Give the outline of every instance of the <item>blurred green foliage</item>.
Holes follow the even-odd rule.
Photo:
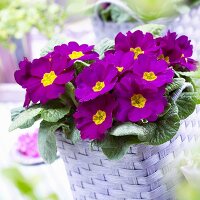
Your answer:
[[[142,20],[146,22],[147,21],[155,20],[155,19],[173,16],[173,15],[177,14],[177,10],[176,8],[183,4],[184,0],[167,0],[163,1],[159,0],[139,0],[141,1],[135,0],[124,0],[124,1],[133,11],[137,13],[137,14]]]
[[[67,0],[67,5],[66,9],[67,13],[71,16],[84,16],[91,15],[94,7],[94,3],[90,0]]]
[[[44,0],[36,0],[32,1],[28,0],[1,0],[0,3],[0,43],[5,46],[8,46],[11,38],[22,38],[27,33],[34,27],[36,28],[43,34],[47,37],[50,38],[63,27],[66,19],[68,15],[64,7],[62,7],[52,1]]]
[[[177,200],[200,200],[200,190],[197,188],[196,188],[189,184],[186,181],[182,183],[177,189]]]
[[[191,4],[199,3],[200,1],[198,0],[187,0],[188,3]]]
[[[137,15],[142,21],[147,22],[161,18],[165,18],[172,17],[180,13],[183,13],[188,11],[189,10],[189,6],[193,4],[193,3],[200,2],[199,0],[167,0],[163,1],[159,0],[121,0],[124,4],[130,8],[133,14]],[[109,6],[105,6],[107,7],[101,6],[103,7],[99,6],[98,11],[100,16],[103,21],[111,21],[119,23],[128,22],[132,21],[131,22],[135,21],[135,19],[131,17],[128,13],[119,6],[117,5],[112,4]]]
[[[28,200],[44,200],[42,199],[49,200],[59,200],[58,196],[54,193],[52,193],[46,196],[45,197],[38,194],[37,191],[38,180],[37,177],[26,178],[20,171],[18,168],[14,167],[9,167],[11,168],[6,168],[1,171],[1,174],[11,183],[18,189],[21,194],[22,195]]]
[[[100,16],[103,21],[110,21],[118,23],[129,22],[129,21],[133,21],[132,17],[126,12],[120,8],[120,7],[113,4],[112,4],[106,8],[101,7],[99,8],[99,12]]]

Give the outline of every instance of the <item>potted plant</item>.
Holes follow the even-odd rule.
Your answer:
[[[188,37],[183,35],[178,37],[176,33],[168,31],[164,36],[158,35],[160,29],[146,27],[142,30],[130,31],[126,34],[119,33],[114,40],[105,40],[95,47],[87,44],[80,45],[75,42],[71,42],[57,46],[49,52],[38,59],[31,61],[25,59],[19,63],[20,69],[15,72],[15,80],[27,91],[23,109],[15,110],[12,114],[12,123],[9,131],[19,128],[26,128],[32,126],[35,121],[41,120],[38,138],[40,154],[46,162],[51,163],[56,159],[57,147],[65,163],[75,199],[167,199],[173,197],[173,189],[179,178],[175,165],[176,161],[183,150],[187,149],[192,138],[198,138],[199,133],[198,124],[191,121],[199,120],[199,107],[195,107],[200,103],[199,94],[191,76],[197,68],[197,62],[191,58],[192,54],[192,46]],[[152,33],[143,31],[153,29]]]

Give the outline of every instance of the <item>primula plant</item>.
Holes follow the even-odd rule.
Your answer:
[[[12,114],[12,118],[13,122],[10,127],[10,131],[19,128],[26,128],[32,126],[35,121],[40,120],[39,136],[39,151],[44,160],[50,163],[56,159],[56,144],[55,133],[59,131],[63,132],[63,136],[75,143],[80,140],[88,140],[91,144],[91,151],[94,146],[100,147],[105,155],[110,159],[119,159],[126,153],[131,145],[140,143],[154,145],[159,145],[173,138],[179,128],[181,120],[185,119],[194,112],[196,104],[200,103],[199,97],[193,80],[191,74],[195,75],[197,68],[197,62],[191,58],[193,50],[190,40],[185,35],[178,37],[176,33],[168,31],[164,36],[156,37],[151,32],[144,32],[137,30],[125,34],[120,33],[116,36],[115,41],[105,40],[96,46],[91,46],[87,44],[80,45],[75,42],[71,42],[57,46],[45,55],[38,59],[31,61],[25,59],[19,63],[19,69],[15,73],[16,82],[26,90],[26,96],[24,104],[24,108],[16,109]]]

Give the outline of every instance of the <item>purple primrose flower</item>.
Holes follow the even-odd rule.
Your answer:
[[[19,63],[19,70],[16,71],[14,75],[16,82],[24,88],[26,89],[26,83],[27,81],[30,77],[31,76],[30,73],[31,62],[26,58],[24,58],[24,60],[20,62]],[[25,100],[24,103],[24,107],[28,107],[30,103],[30,101],[31,101],[27,92],[26,90]]]
[[[118,71],[119,76],[120,75],[129,70],[132,70],[134,61],[133,57],[132,52],[129,52],[125,53],[122,51],[117,51],[113,53],[106,53],[104,59],[106,62],[111,64],[115,66]]]
[[[111,94],[107,94],[97,98],[94,100],[86,102],[79,104],[79,105],[76,112],[75,111],[74,117],[77,129],[79,129],[81,134],[81,138],[84,139],[91,139],[89,140],[95,139],[99,139],[99,140],[103,139],[105,135],[107,130],[112,127],[112,113],[115,107],[115,101],[112,95]]]
[[[144,88],[156,89],[162,86],[165,86],[173,81],[174,73],[172,68],[168,68],[168,64],[163,60],[157,60],[157,59],[153,57],[150,57],[143,55],[142,54],[134,64],[133,69],[133,73],[135,77],[135,80],[138,85],[144,86]]]
[[[75,92],[77,99],[81,102],[88,101],[96,98],[97,97],[106,93],[113,89],[117,80],[117,70],[114,66],[110,64],[105,61],[99,61],[95,63],[94,63],[88,67],[84,68],[82,72],[77,76],[76,83],[77,88],[76,88]]]
[[[118,34],[115,39],[115,48],[117,51],[120,50],[124,52],[133,52],[134,54],[134,59],[136,60],[139,56],[143,54],[150,55],[157,55],[158,53],[159,48],[156,45],[156,41],[151,33],[148,33],[144,34],[143,32],[138,30],[138,31],[133,32],[133,33],[129,31],[126,35],[125,35],[121,33]]]
[[[54,52],[52,53],[57,53],[63,55],[61,56],[66,56],[70,60],[69,65],[69,66],[73,65],[76,60],[86,61],[97,60],[99,57],[98,53],[97,53],[93,50],[94,48],[94,46],[90,46],[86,44],[79,45],[78,43],[74,42],[70,42],[67,44],[63,44],[59,46],[54,47]]]
[[[197,69],[197,62],[191,58],[193,51],[193,47],[190,40],[188,40],[188,37],[183,35],[178,38],[177,39],[177,35],[174,31],[172,34],[169,30],[167,34],[163,37],[160,37],[155,40],[157,40],[157,44],[161,49],[161,53],[158,57],[158,59],[164,59],[170,66],[178,64],[179,65],[183,68],[185,68],[190,71],[193,71]]]
[[[20,85],[24,88],[26,88],[27,94],[27,98],[33,102],[33,103],[37,103],[39,101],[43,104],[44,104],[49,100],[59,98],[59,96],[65,92],[65,84],[73,79],[74,75],[74,71],[71,67],[67,67],[67,58],[59,55],[52,55],[51,59],[44,57],[38,58],[40,59],[34,59],[32,63],[28,62],[24,67],[19,70],[19,72],[17,71],[15,75],[16,79]],[[27,73],[27,77],[25,76],[21,76],[25,70]],[[24,81],[23,77],[26,77],[26,81]],[[22,72],[20,75],[20,70],[22,70]]]
[[[147,119],[149,121],[154,121],[158,118],[159,114],[163,113],[166,105],[167,105],[167,102],[164,96],[165,91],[163,88],[157,91],[142,88],[137,84],[135,82],[133,78],[133,74],[129,73],[130,74],[126,74],[116,86],[114,90],[114,92],[116,99],[117,103],[117,107],[115,111],[115,116],[118,121],[124,122],[129,121],[133,122],[137,122],[143,119]]]

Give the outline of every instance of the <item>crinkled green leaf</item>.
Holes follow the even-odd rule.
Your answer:
[[[13,121],[17,118],[19,114],[25,111],[25,108],[23,107],[19,107],[17,108],[13,108],[11,111],[11,120]]]
[[[183,72],[178,72],[178,74],[182,76],[186,76],[194,78],[200,78],[200,67],[197,71]]]
[[[200,91],[198,92],[196,92],[196,104],[200,104]]]
[[[193,92],[183,92],[177,100],[176,103],[178,107],[178,114],[180,118],[181,119],[185,119],[193,113],[196,107],[197,102],[198,104],[196,94]]]
[[[75,128],[70,132],[69,136],[68,134],[68,139],[70,139],[74,144],[78,142],[80,139],[80,131]]]
[[[114,41],[107,38],[105,38],[96,45],[94,50],[99,54],[100,58],[103,58],[104,56],[104,52],[108,50],[112,50],[114,47]]]
[[[57,153],[56,140],[55,133],[58,128],[61,127],[62,124],[58,122],[54,123],[43,121],[42,121],[40,125],[38,139],[38,144],[40,156],[48,163],[51,163],[56,160],[57,155],[55,154]]]
[[[25,129],[31,127],[33,125],[35,125],[33,124],[41,118],[40,114],[39,116],[38,114],[37,116],[29,120],[27,120],[25,124],[24,124],[19,127],[21,129]]]
[[[145,128],[134,123],[128,122],[129,123],[124,123],[114,128],[110,131],[110,135],[116,136],[120,136],[135,135],[135,136],[144,135],[146,130]]]
[[[18,128],[27,128],[33,125],[34,122],[39,119],[38,115],[40,115],[40,114],[43,109],[37,105],[32,107],[31,107],[28,109],[19,114],[14,120],[11,124],[9,128],[9,131],[12,131]]]
[[[159,115],[159,117],[163,117],[166,113],[168,113],[171,108],[172,104],[171,103],[167,103],[169,104],[165,107],[165,111],[163,113]]]
[[[185,79],[183,78],[174,78],[172,83],[168,85],[167,85],[166,89],[166,93],[167,95],[172,92],[180,88],[184,85],[185,81]]]
[[[99,141],[97,142],[97,146],[101,147],[103,152],[108,158],[112,160],[116,160],[122,158],[126,153],[131,145],[134,144],[140,143],[140,142],[137,137],[138,136],[122,136],[118,137],[109,135],[107,135],[105,139],[103,141]]]
[[[41,115],[42,119],[49,122],[56,122],[63,118],[63,117],[69,113],[70,109],[69,107],[63,107],[65,106],[58,108],[44,108],[44,110],[42,110]]]
[[[169,111],[162,117],[159,119],[154,123],[149,123],[148,125],[149,133],[151,136],[150,141],[149,139],[149,144],[156,145],[158,145],[168,141],[174,137],[179,129],[180,125],[180,119],[178,113],[178,107],[174,104],[173,104]],[[151,130],[150,128],[151,126]]]
[[[62,128],[63,131],[66,137],[66,138],[71,140],[73,144],[76,144],[80,139],[80,131],[74,127],[70,128],[70,126],[68,125],[63,125]]]
[[[151,139],[153,134],[154,134],[157,127],[156,123],[146,123],[142,124],[142,125],[145,130],[144,133],[146,134],[140,135],[139,134],[138,138],[141,142],[145,143],[149,143],[149,142]]]

